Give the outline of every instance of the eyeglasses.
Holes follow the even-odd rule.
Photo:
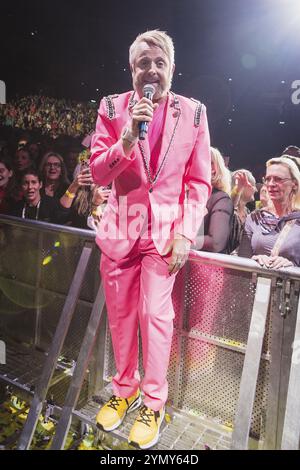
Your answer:
[[[268,184],[273,180],[274,183],[277,184],[281,184],[285,182],[285,181],[292,180],[292,178],[283,178],[276,176],[265,176],[267,177],[263,177],[262,180],[263,184]]]
[[[54,168],[59,168],[61,167],[61,163],[59,162],[47,162],[45,166],[49,168],[53,167]]]

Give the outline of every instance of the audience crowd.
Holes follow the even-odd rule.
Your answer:
[[[17,100],[12,100],[4,106],[0,106],[0,126],[10,126],[27,130],[40,129],[43,134],[47,134],[56,139],[59,135],[67,135],[75,137],[81,136],[89,132],[94,129],[97,115],[97,109],[93,103],[80,103],[63,99],[57,99],[39,95],[30,95]]]

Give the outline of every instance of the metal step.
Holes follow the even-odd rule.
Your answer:
[[[29,345],[21,344],[10,340],[6,342],[6,364],[0,364],[0,381],[17,388],[31,395],[33,394],[35,385],[41,374],[47,355],[46,353],[38,350]],[[62,361],[57,365],[57,367],[51,382],[51,387],[63,380],[72,373],[72,364],[67,364]]]
[[[161,429],[161,436],[159,442],[152,448],[158,450],[202,450],[206,449],[217,450],[229,450],[231,441],[231,430],[217,423],[215,423],[203,417],[193,415],[180,410],[176,410],[171,407],[167,407],[166,412],[166,418]],[[84,407],[79,410],[74,411],[73,416],[96,429],[95,419],[101,405],[107,401],[113,393],[112,392],[111,384],[109,384],[90,400],[87,403]],[[138,409],[127,416],[121,426],[117,429],[108,433],[102,433],[117,441],[113,444],[117,447],[118,443],[126,442],[131,428],[138,413]]]

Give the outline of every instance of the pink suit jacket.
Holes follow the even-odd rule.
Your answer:
[[[142,230],[151,209],[151,235],[157,250],[163,256],[177,232],[194,242],[205,212],[206,203],[211,191],[210,179],[211,175],[210,143],[205,106],[196,101],[169,92],[160,153],[157,168],[164,162],[157,180],[152,188],[148,180],[145,165],[139,145],[135,144],[130,155],[126,156],[124,152],[121,137],[122,131],[130,119],[131,107],[136,103],[134,91],[111,96],[101,100],[95,132],[92,138],[90,166],[94,182],[105,186],[113,182],[111,194],[100,224],[96,239],[101,250],[112,259],[117,260],[124,258],[130,251],[137,239],[144,234]],[[143,142],[146,157],[149,161],[150,153],[148,139]]]

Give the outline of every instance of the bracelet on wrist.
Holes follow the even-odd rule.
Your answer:
[[[231,194],[232,197],[234,197],[238,195],[239,193],[239,191],[237,187],[235,187],[237,186],[233,187]]]
[[[132,145],[134,145],[136,142],[138,138],[137,136],[134,136],[129,128],[125,127],[122,133],[121,137],[123,141],[125,141],[124,140],[128,142]]]
[[[71,199],[74,199],[76,196],[76,194],[71,192],[67,189],[65,192],[65,196],[66,196]]]

